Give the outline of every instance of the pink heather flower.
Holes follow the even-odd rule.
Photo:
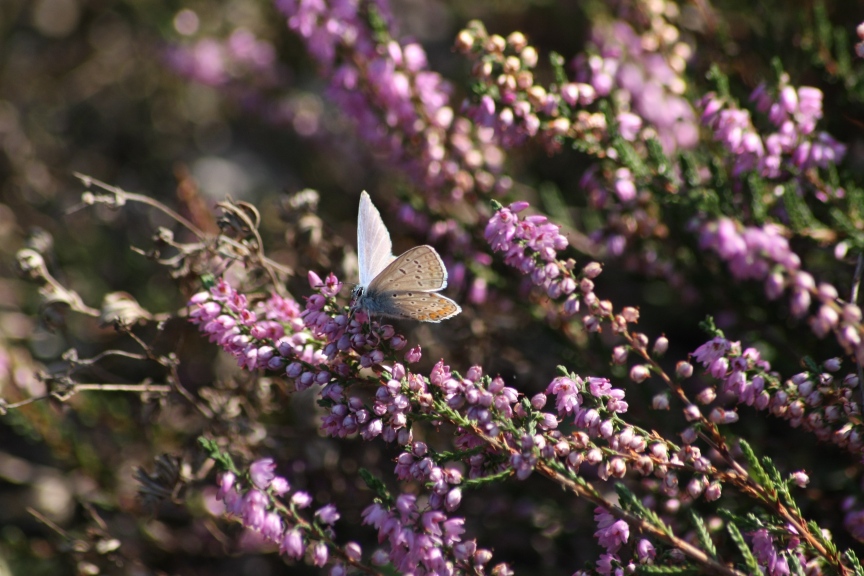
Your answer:
[[[752,547],[754,555],[761,566],[765,568],[765,573],[769,576],[786,576],[791,573],[786,559],[775,549],[773,538],[766,529],[759,529],[751,534],[752,538]]]
[[[797,471],[792,473],[791,477],[794,483],[800,488],[804,488],[808,485],[810,480],[808,475],[803,471]]]
[[[575,381],[565,377],[558,377],[553,380],[547,388],[546,393],[552,395],[556,395],[556,408],[561,416],[575,412],[579,407],[581,403],[581,399],[579,394],[580,384]]]
[[[623,139],[634,142],[642,126],[642,119],[635,114],[625,112],[619,114],[616,119],[618,123],[618,129]]]
[[[303,535],[300,529],[296,528],[291,528],[284,533],[279,547],[280,553],[295,559],[299,559],[303,557],[305,551],[305,547],[303,541]]]
[[[281,518],[274,512],[268,512],[265,517],[261,530],[262,535],[266,538],[272,541],[279,541],[283,533],[283,526]]]
[[[323,524],[332,525],[341,517],[336,508],[333,504],[328,504],[315,512],[315,517],[316,515]]]
[[[301,509],[308,507],[312,501],[312,497],[307,493],[302,491],[298,491],[291,496],[291,502],[296,506]]]
[[[722,488],[719,482],[716,481],[709,484],[705,491],[705,499],[708,501],[715,501],[720,498],[722,492]]]
[[[668,349],[669,344],[669,340],[664,335],[657,338],[653,347],[652,353],[656,356],[663,356]]]
[[[263,490],[267,489],[275,476],[276,464],[272,458],[265,458],[253,462],[250,466],[250,477],[253,484]]]
[[[687,428],[680,434],[682,441],[686,444],[691,444],[695,442],[697,438],[697,432],[692,426]],[[698,410],[698,406],[696,409]],[[685,415],[686,418],[686,412]]]
[[[606,553],[601,555],[595,565],[596,571],[605,576],[611,576],[614,570],[615,576],[619,576],[619,572],[615,567],[620,565],[620,559],[613,554]],[[623,576],[623,570],[620,573]]]
[[[646,380],[650,376],[650,372],[646,366],[642,365],[635,365],[631,368],[629,377],[632,381],[636,383],[640,383]]]
[[[290,485],[285,477],[277,476],[273,478],[273,479],[269,487],[272,492],[278,496],[284,495],[290,491]]]
[[[588,389],[592,395],[598,398],[602,398],[610,395],[613,391],[611,383],[608,379],[600,377],[590,377],[587,379]]]
[[[615,519],[612,515],[602,508],[598,507],[595,511],[594,519],[597,524],[599,529],[595,532],[594,536],[598,539],[598,543],[606,549],[608,553],[613,554],[617,552],[623,544],[627,542],[629,538],[629,526],[622,520]]]
[[[410,349],[405,355],[405,361],[410,364],[418,362],[421,358],[421,348],[419,345]]]
[[[243,511],[244,500],[236,489],[232,488],[226,491],[223,499],[225,506],[225,510],[227,514],[235,516],[241,516]]]
[[[462,492],[460,488],[456,487],[448,492],[445,498],[445,509],[449,512],[456,510],[459,506],[461,502],[462,496]]]
[[[228,472],[224,472],[218,476],[218,480],[219,488],[217,494],[217,499],[224,500],[227,493],[233,490],[234,484],[236,480],[236,475],[230,471]]]
[[[840,358],[835,357],[827,360],[823,363],[824,368],[829,372],[835,372],[840,370],[842,362]]]
[[[654,396],[652,400],[652,408],[656,410],[668,410],[670,405],[669,396],[665,393],[661,393]]]
[[[636,188],[632,179],[632,175],[629,169],[625,168],[616,169],[614,189],[617,196],[622,203],[628,203],[636,197]]]
[[[243,500],[242,518],[245,525],[256,530],[261,531],[265,518],[266,512],[266,508],[269,503],[267,496],[262,492],[253,489],[248,492]]]
[[[348,558],[353,561],[356,562],[360,560],[362,556],[362,550],[361,546],[357,543],[352,541],[347,543],[344,548],[345,553]]]
[[[636,552],[639,562],[644,564],[656,557],[656,551],[654,546],[649,540],[642,538],[636,543]]]
[[[307,279],[311,288],[317,290],[325,285],[322,280],[318,274],[314,270],[309,270],[307,274]]]
[[[692,354],[695,360],[701,363],[706,367],[713,362],[720,358],[728,352],[730,348],[730,344],[726,339],[719,337],[715,337],[714,339],[698,347]]]
[[[326,545],[322,542],[317,542],[313,547],[312,557],[312,561],[313,565],[320,567],[326,565],[328,558],[328,550]]]
[[[676,365],[676,377],[684,379],[691,377],[694,371],[693,366],[689,362],[683,361],[679,361]]]

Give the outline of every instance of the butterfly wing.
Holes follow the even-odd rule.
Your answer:
[[[359,285],[368,286],[388,264],[394,261],[391,238],[378,210],[372,203],[371,199],[367,192],[362,191],[360,201],[358,219],[358,251]]]
[[[431,246],[422,245],[408,250],[394,260],[375,276],[368,286],[368,292],[394,292],[409,291],[432,292],[441,290],[447,286],[448,274],[443,262],[437,252]]]
[[[412,291],[382,293],[381,300],[386,304],[382,307],[381,314],[383,315],[420,321],[437,323],[455,316],[461,312],[461,307],[450,299],[433,292]]]

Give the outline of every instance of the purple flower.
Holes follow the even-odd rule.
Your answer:
[[[224,472],[218,476],[218,481],[219,487],[216,498],[224,500],[227,493],[234,489],[233,488],[236,480],[236,475],[231,472]]]
[[[640,563],[645,563],[656,558],[656,551],[652,543],[648,539],[642,538],[636,543],[636,552]]]
[[[332,525],[340,518],[340,514],[338,512],[336,508],[333,504],[329,504],[318,510],[315,514],[323,524]]]
[[[759,529],[751,534],[752,538],[752,546],[754,555],[761,566],[765,568],[765,573],[769,576],[787,576],[790,572],[787,560],[774,547],[774,543],[773,538],[766,529]]]
[[[313,565],[321,567],[327,563],[328,557],[328,550],[326,545],[322,542],[318,542],[313,545],[312,551],[312,561]]]
[[[693,357],[704,366],[707,366],[715,361],[727,353],[730,347],[728,341],[720,337],[716,337],[709,342],[698,347],[693,353]]]
[[[305,546],[303,540],[303,534],[299,528],[292,528],[284,532],[279,549],[281,553],[295,559],[299,559],[303,557],[305,550]]]
[[[311,504],[312,500],[311,496],[305,492],[299,491],[292,495],[291,501],[294,505],[301,509],[308,507]]]
[[[272,458],[265,458],[253,462],[250,466],[250,477],[254,485],[263,490],[267,489],[270,485],[271,481],[275,478],[275,472],[276,464]]]

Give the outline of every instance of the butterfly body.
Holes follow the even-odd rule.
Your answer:
[[[371,315],[408,319],[430,322],[439,322],[461,313],[461,308],[453,301],[436,293],[447,286],[447,270],[435,249],[427,245],[411,248],[398,257],[393,257],[390,236],[379,213],[372,203],[368,194],[364,191],[361,196],[358,223],[358,252],[360,284],[354,288],[352,310],[363,310]]]

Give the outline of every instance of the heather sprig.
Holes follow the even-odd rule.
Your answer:
[[[710,386],[700,391],[698,399],[702,405],[715,405],[708,416],[712,421],[726,423],[738,421],[737,412],[724,407],[729,401],[750,406],[787,420],[791,426],[812,432],[820,441],[829,441],[853,453],[860,453],[862,448],[862,429],[857,422],[861,412],[860,397],[855,391],[860,385],[857,373],[849,373],[841,377],[834,374],[840,370],[842,362],[840,358],[827,359],[819,370],[800,372],[784,380],[759,353],[754,347],[743,349],[740,342],[732,342],[722,337],[716,337],[693,351],[693,359],[705,368],[705,376],[723,383],[720,387]]]
[[[860,361],[864,356],[862,314],[859,305],[840,298],[838,289],[827,282],[817,283],[812,274],[801,269],[801,259],[790,247],[783,228],[777,225],[767,224],[761,227],[739,227],[731,218],[722,218],[718,221],[704,223],[701,229],[700,243],[704,247],[717,253],[720,258],[727,261],[730,271],[734,277],[741,280],[752,279],[763,281],[766,297],[770,299],[777,299],[786,291],[790,291],[789,310],[796,319],[806,317],[813,332],[821,339],[832,332],[837,341],[847,354],[853,354]],[[814,299],[819,308],[814,312],[810,312]]]
[[[229,455],[221,451],[215,442],[202,438],[201,442],[211,457],[220,463],[222,470],[218,477],[218,491],[215,498],[224,505],[224,515],[237,521],[245,528],[258,534],[268,543],[277,547],[280,553],[294,560],[303,560],[309,564],[320,567],[331,564],[330,574],[347,574],[347,567],[369,574],[379,574],[377,570],[362,561],[362,549],[358,543],[350,542],[342,546],[336,544],[333,526],[341,517],[334,504],[326,504],[312,513],[309,509],[313,501],[312,496],[304,491],[294,490],[286,478],[275,473],[277,465],[271,457],[253,461],[243,472],[237,468]]]
[[[824,554],[826,550],[809,530],[798,512],[777,506],[775,494],[779,486],[768,476],[750,478],[729,451],[719,425],[737,422],[737,413],[717,405],[706,417],[681,386],[680,380],[691,377],[693,371],[688,362],[680,362],[676,368],[676,379],[667,375],[654,357],[662,355],[668,347],[668,339],[658,339],[649,353],[647,336],[630,331],[629,325],[638,321],[638,310],[626,309],[615,315],[611,303],[591,303],[583,323],[595,332],[608,323],[615,333],[625,337],[628,346],[618,347],[613,353],[613,362],[623,364],[631,353],[641,356],[645,363],[632,365],[630,379],[640,384],[653,374],[660,377],[683,403],[685,419],[693,425],[682,433],[686,457],[672,461],[689,462],[695,457],[694,470],[708,473],[704,476],[696,475],[687,486],[686,495],[694,499],[708,489],[705,496],[710,499],[719,498],[720,483],[711,482],[711,478],[723,478],[724,482],[752,494],[783,517],[803,535],[807,545]],[[857,377],[849,375],[849,387],[837,395],[829,394],[825,408],[831,413],[830,420],[837,423],[835,433],[830,426],[821,427],[823,415],[818,411],[810,415],[806,426],[815,431],[819,439],[827,439],[833,435],[836,442],[846,447],[853,438],[852,449],[856,451],[858,435],[848,418],[860,411],[852,399],[852,390],[857,384]],[[756,349],[749,349],[741,355],[739,345],[737,358],[727,383],[732,382],[728,390],[739,390],[744,403],[754,404],[756,396],[760,396],[759,403],[766,409],[771,398],[768,392],[763,393],[765,380],[777,378],[770,374],[770,365],[760,359]],[[524,240],[533,238],[534,228],[527,225],[529,232],[518,235],[518,218],[514,213],[525,209],[527,204],[521,203],[509,208],[501,207],[491,221],[493,234],[488,234],[493,249],[514,238]],[[697,361],[710,362],[719,375],[730,364],[728,359],[717,360],[733,347],[719,337],[693,353]],[[725,461],[740,472],[727,477],[710,468],[707,462],[699,460],[699,449],[693,445],[700,435],[712,449],[722,453]],[[533,266],[533,260],[523,258],[524,246],[514,240],[507,262],[518,269]],[[812,394],[813,385],[802,374],[792,380],[809,384],[803,388],[811,405],[822,405],[822,394],[827,392],[833,379],[827,376],[828,386]],[[664,493],[672,497],[678,497],[678,481],[676,472],[667,473],[665,464],[661,464]],[[624,472],[624,460],[613,459],[598,470],[600,477],[616,476]],[[805,403],[795,400],[796,410],[788,414],[794,426],[803,425]],[[708,405],[717,397],[716,390],[706,389],[700,393],[699,402]],[[786,407],[777,404],[788,397],[783,391],[773,397],[777,415],[787,414]],[[742,377],[748,368],[760,370],[755,386]],[[557,228],[544,222],[549,229],[539,228],[553,238]],[[652,445],[652,449],[669,449],[662,443]],[[546,254],[553,260],[556,253],[550,247]],[[832,360],[828,365],[835,369],[839,368],[837,360]],[[650,473],[653,462],[642,462]],[[573,383],[565,385],[563,389],[573,389]],[[826,375],[820,373],[819,380],[826,380]],[[593,415],[588,421],[598,422]],[[734,386],[742,381],[746,386]],[[643,442],[651,437],[645,434]],[[502,221],[510,226],[504,228]],[[577,415],[576,424],[581,425]]]
[[[418,42],[397,40],[394,21],[387,3],[382,0],[347,1],[331,3],[277,0],[277,7],[288,19],[288,27],[303,39],[312,55],[329,79],[329,97],[354,123],[361,138],[388,156],[391,161],[401,166],[414,184],[436,194],[425,199],[434,205],[446,198],[457,201],[466,196],[506,190],[510,185],[510,179],[502,175],[503,153],[490,138],[491,134],[462,117],[450,102],[451,86],[441,75],[430,70],[424,48]]]
[[[715,139],[724,145],[732,157],[731,175],[738,177],[754,170],[766,179],[779,179],[795,175],[803,175],[811,168],[828,168],[840,163],[846,153],[846,147],[824,131],[816,131],[816,126],[823,113],[822,106],[823,94],[818,88],[803,86],[796,88],[790,85],[788,75],[783,74],[776,88],[776,95],[772,95],[766,83],[760,84],[750,96],[758,111],[766,116],[774,131],[763,135],[755,128],[748,112],[727,104],[726,100],[713,93],[705,95],[700,104],[702,111],[702,122],[711,129]],[[843,190],[833,190],[828,186],[815,192],[823,202],[826,196],[843,195]]]
[[[570,373],[551,382],[546,394],[556,396],[556,413],[543,413],[547,395],[536,395],[528,402],[519,402],[519,394],[498,378],[483,377],[481,368],[474,367],[463,378],[439,361],[427,378],[404,367],[384,337],[370,346],[361,329],[353,346],[349,336],[341,349],[335,343],[348,336],[340,321],[327,315],[328,301],[337,291],[338,282],[332,276],[325,283],[315,282],[321,294],[309,298],[303,315],[306,328],[319,338],[307,341],[315,350],[306,360],[292,360],[287,373],[299,388],[315,383],[322,385],[321,397],[331,412],[323,419],[322,432],[339,437],[358,434],[368,441],[380,434],[384,440],[411,446],[397,461],[396,476],[424,481],[431,492],[428,503],[432,510],[438,510],[441,522],[458,507],[462,497],[461,477],[427,457],[428,447],[412,440],[412,422],[427,421],[437,426],[444,424],[457,427],[453,447],[462,452],[471,480],[508,471],[523,480],[535,470],[611,510],[614,506],[586,487],[578,471],[583,464],[595,467],[601,479],[623,478],[630,467],[644,474],[656,475],[665,496],[679,499],[678,478],[680,471],[692,475],[683,498],[719,498],[718,478],[748,490],[770,505],[769,486],[759,486],[745,476],[727,476],[714,467],[686,435],[684,447],[672,446],[656,435],[629,424],[620,416],[628,411],[623,390],[613,388],[606,378],[583,379]],[[268,339],[285,337],[265,320],[262,329],[257,329],[253,315],[245,322],[256,336],[253,341],[231,330],[215,334],[216,341],[248,365],[252,359],[259,359]],[[367,510],[368,521],[380,529],[387,523],[420,521],[421,511],[413,509],[413,497],[402,501],[405,508],[396,516],[381,505]],[[374,405],[369,406],[351,390],[367,381],[351,376],[353,371],[365,364],[380,374]],[[455,534],[433,542],[439,553],[424,560],[431,571],[451,553],[454,562],[465,561],[467,553],[455,544],[462,541]],[[238,316],[244,317],[248,309],[242,299],[220,282],[210,291]],[[715,449],[722,446],[718,429],[689,403],[684,413],[705,428]],[[407,549],[391,540],[389,560],[399,565],[420,559],[419,550]],[[568,437],[557,431],[561,418],[570,418],[578,433]],[[618,514],[639,525],[647,521],[618,509]],[[684,549],[692,561],[706,562],[704,554]],[[470,544],[470,555],[475,561],[488,555]],[[807,536],[805,525],[794,513],[790,519]],[[195,306],[206,306],[212,302],[200,295],[195,297]],[[193,312],[192,317],[206,331],[212,328]],[[667,535],[667,543],[680,549],[681,543]],[[382,362],[396,362],[388,369],[381,367]],[[284,318],[297,318],[294,308]],[[290,362],[290,354],[278,364]]]

